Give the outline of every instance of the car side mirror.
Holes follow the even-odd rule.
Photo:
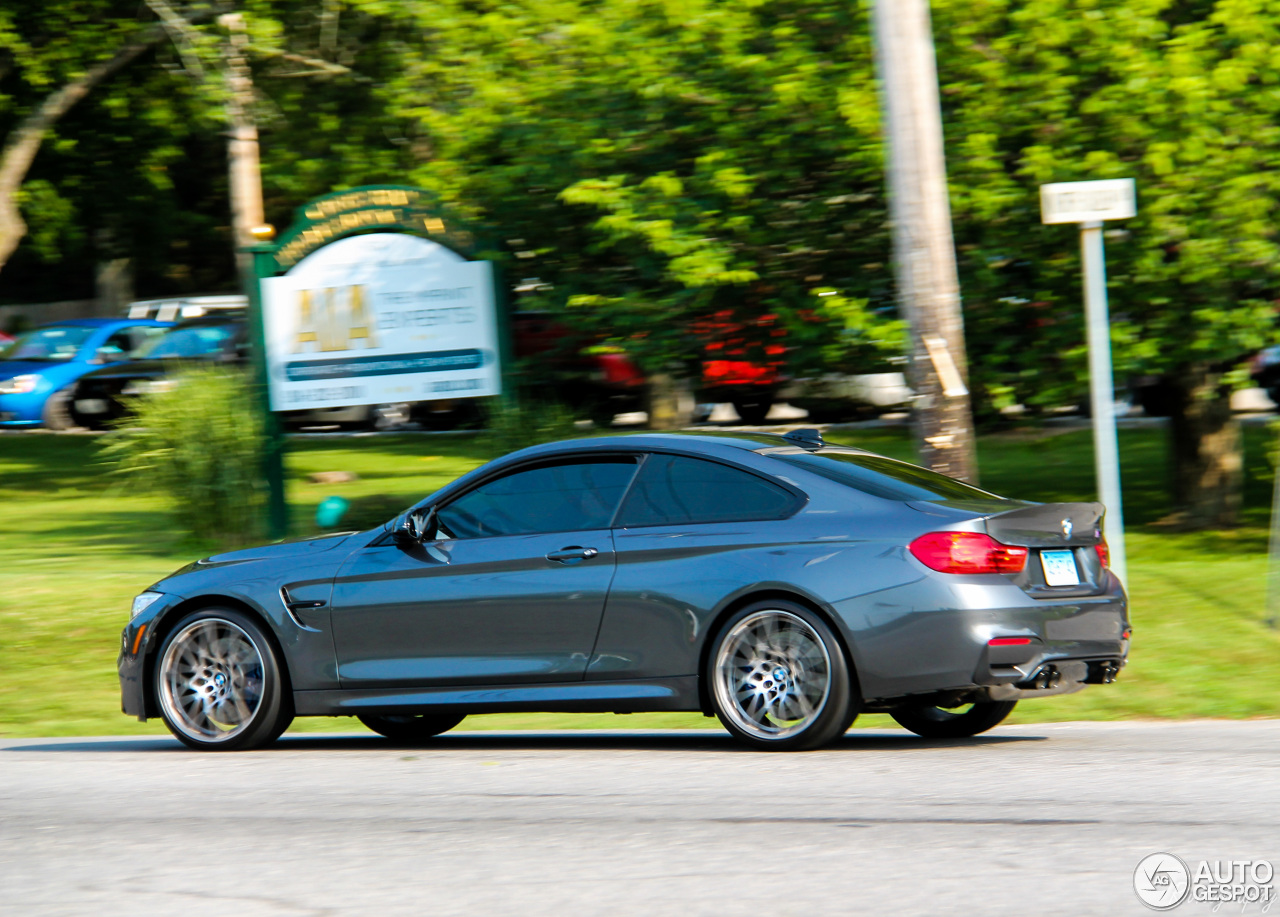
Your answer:
[[[121,361],[127,358],[127,355],[118,348],[109,346],[104,346],[97,349],[95,353],[95,361],[99,363],[109,363]]]
[[[420,509],[405,514],[393,534],[396,543],[403,547],[408,547],[420,545],[434,537],[438,529],[436,508],[434,506],[427,509]]]

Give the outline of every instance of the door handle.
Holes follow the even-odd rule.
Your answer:
[[[596,556],[599,552],[593,547],[569,546],[556,551],[551,552],[544,556],[549,560],[565,564],[576,563]]]

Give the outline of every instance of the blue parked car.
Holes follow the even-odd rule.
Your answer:
[[[64,429],[72,425],[69,401],[76,382],[81,376],[106,363],[129,359],[147,343],[170,327],[173,323],[144,319],[89,318],[57,322],[23,333],[0,352],[0,426],[13,427],[43,425],[52,429]]]

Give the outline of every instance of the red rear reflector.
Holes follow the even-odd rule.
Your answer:
[[[989,646],[1004,646],[1029,645],[1032,641],[1030,637],[999,637],[989,640]]]
[[[918,537],[909,546],[910,552],[922,563],[936,571],[957,574],[972,574],[993,573],[1014,574],[1023,570],[1028,552],[1028,548],[1005,545],[982,533],[962,532],[935,532]]]
[[[1095,545],[1095,549],[1098,555],[1102,567],[1105,568],[1109,567],[1109,547],[1104,539]]]

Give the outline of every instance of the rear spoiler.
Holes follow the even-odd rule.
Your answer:
[[[1102,540],[1102,530],[1105,507],[1100,502],[1085,503],[1058,503],[1036,504],[989,516],[984,521],[987,534],[1003,544],[1032,547],[1091,546]]]

